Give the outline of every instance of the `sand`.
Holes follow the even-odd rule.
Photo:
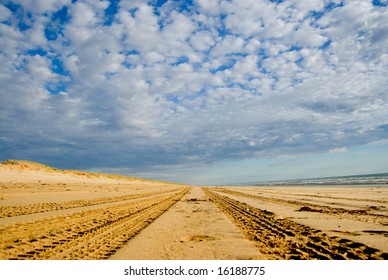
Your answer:
[[[258,259],[260,255],[253,242],[247,240],[238,228],[221,212],[217,208],[209,199],[199,187],[193,187],[187,195],[185,196],[158,219],[140,233],[118,252],[110,258],[113,259],[134,259],[162,260],[207,259],[242,260]]]
[[[0,164],[0,259],[126,259],[159,260],[272,259],[388,259],[388,188],[384,186],[371,186],[235,187],[196,187],[131,178],[97,175],[79,172],[65,172],[30,163],[16,164],[9,165]]]

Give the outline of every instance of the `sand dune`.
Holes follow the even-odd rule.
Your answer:
[[[29,162],[10,161],[0,165],[0,259],[189,259],[388,259],[388,188],[383,186],[363,187],[359,186],[303,187],[195,187],[145,180],[138,178],[73,171],[65,171]]]

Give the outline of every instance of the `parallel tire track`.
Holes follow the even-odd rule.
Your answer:
[[[110,197],[102,198],[98,198],[79,200],[73,200],[60,202],[40,203],[30,204],[26,205],[8,206],[4,206],[0,207],[0,218],[18,216],[45,212],[56,211],[67,209],[97,205],[102,204],[122,201],[145,197],[149,196],[151,193],[144,193],[140,194],[131,194],[127,195]],[[166,191],[162,191],[158,192],[154,192],[151,194],[157,194],[166,193]],[[176,191],[177,189],[171,191]]]
[[[327,260],[332,259],[336,260],[373,259],[388,259],[388,254],[364,244],[337,237],[331,237],[320,231],[304,225],[302,225],[287,219],[280,219],[273,213],[265,210],[261,210],[219,194],[207,188],[203,188],[205,192],[218,207],[222,211],[230,217],[243,231],[246,236],[255,242],[261,253],[268,259],[310,259]]]
[[[371,222],[380,225],[384,225],[388,224],[388,218],[386,215],[371,213],[366,210],[352,210],[341,208],[337,208],[328,206],[324,206],[310,203],[284,199],[263,196],[250,194],[228,189],[221,188],[217,188],[217,191],[228,194],[240,196],[263,201],[286,205],[298,206],[305,207],[309,207],[306,209],[310,209],[310,211],[323,213],[335,216],[341,217],[345,216],[354,220]]]
[[[105,259],[114,253],[141,230],[163,213],[190,190],[186,188],[172,194],[165,194],[138,201],[103,209],[90,210],[66,216],[45,219],[38,221],[0,227],[0,234],[3,239],[0,250],[0,259]]]

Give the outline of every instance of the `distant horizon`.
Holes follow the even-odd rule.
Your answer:
[[[388,178],[388,172],[383,172],[381,173],[357,174],[353,174],[333,176],[312,177],[294,178],[289,178],[277,180],[278,179],[272,180],[255,181],[249,182],[232,182],[225,184],[218,184],[221,185],[240,185],[259,184],[264,183],[289,182],[301,180],[329,179],[333,178],[341,178],[364,177],[368,177],[376,175],[380,176],[386,174]],[[52,168],[65,171],[78,171],[83,172],[98,173],[110,175],[117,175],[126,177],[132,177],[149,180],[162,181],[155,178],[149,177],[151,178],[140,177],[129,174],[116,173],[112,173],[100,171],[94,171],[78,169],[71,168],[69,169],[63,169],[53,166],[48,165],[40,162],[26,160],[24,159],[7,159],[0,162],[0,164],[9,161],[25,161],[33,163],[40,164]],[[181,182],[176,181],[172,181],[169,183],[186,184],[190,185],[192,184]],[[218,185],[216,184],[202,184],[205,185]]]

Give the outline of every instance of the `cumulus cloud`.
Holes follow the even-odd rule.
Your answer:
[[[1,5],[0,8],[0,19],[1,21],[5,21],[11,18],[12,14],[10,10],[4,6]]]
[[[41,14],[48,12],[52,12],[56,11],[62,7],[62,6],[70,4],[71,0],[55,0],[47,2],[48,1],[42,0],[15,0],[13,1],[8,1],[10,2],[21,5],[24,9],[25,11],[34,13]]]
[[[0,93],[2,100],[0,107],[0,158],[25,157],[62,167],[81,168],[124,168],[142,175],[152,171],[163,176],[172,165],[182,170],[189,166],[202,166],[230,160],[238,160],[267,156],[294,155],[322,152],[341,152],[351,147],[387,138],[387,49],[388,41],[387,10],[368,1],[195,1],[191,4],[169,1],[163,4],[153,4],[142,1],[120,1],[113,10],[111,1],[58,1],[45,5],[40,1],[9,1],[0,5]]]

